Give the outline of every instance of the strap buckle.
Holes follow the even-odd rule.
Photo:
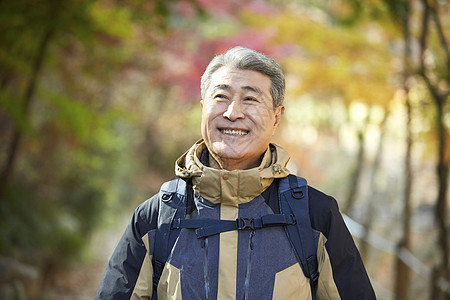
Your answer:
[[[257,228],[254,227],[254,219],[252,218],[239,218],[237,219],[236,220],[236,225],[238,230],[242,230],[249,229],[253,231]]]
[[[166,203],[172,200],[174,193],[165,193],[161,196],[161,200]]]
[[[296,188],[291,189],[291,194],[293,198],[298,199],[302,199],[304,197],[304,193],[303,188],[300,187],[299,189],[298,187]]]

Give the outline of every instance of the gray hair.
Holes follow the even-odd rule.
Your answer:
[[[211,60],[204,73],[201,79],[201,95],[203,99],[210,84],[212,74],[222,67],[226,66],[244,70],[249,70],[256,71],[268,76],[271,80],[271,88],[270,92],[273,100],[273,107],[275,108],[283,104],[285,89],[285,81],[283,72],[279,64],[271,58],[260,52],[240,46],[237,46],[227,51],[226,53],[218,55]]]

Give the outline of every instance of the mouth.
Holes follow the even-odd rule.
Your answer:
[[[249,132],[250,131],[239,129],[219,129],[221,133],[229,135],[243,136],[248,134]]]

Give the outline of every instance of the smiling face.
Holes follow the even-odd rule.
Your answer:
[[[226,67],[222,67],[212,74],[210,84],[201,103],[202,107],[202,122],[201,129],[203,138],[212,156],[221,168],[229,170],[254,168],[259,165],[262,155],[266,150],[275,131],[279,125],[284,113],[284,107],[280,106],[274,109],[270,91],[271,81],[269,77],[259,72]]]

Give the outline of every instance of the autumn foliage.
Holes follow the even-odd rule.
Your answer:
[[[291,171],[307,178],[310,184],[336,196],[342,211],[361,225],[364,231],[356,238],[379,299],[429,299],[448,299],[449,270],[448,251],[449,206],[447,189],[450,154],[449,120],[450,60],[448,45],[450,37],[450,6],[443,1],[285,1],[139,0],[125,1],[103,0],[31,1],[0,1],[0,263],[8,267],[0,270],[0,298],[11,299],[20,292],[31,299],[48,294],[58,281],[58,275],[77,265],[91,264],[95,257],[92,246],[102,232],[114,227],[119,219],[128,217],[136,206],[157,191],[163,181],[172,178],[175,159],[200,137],[200,77],[212,57],[238,44],[266,53],[281,63],[286,75],[286,117],[275,138],[292,156]],[[402,248],[413,257],[414,265],[398,260]],[[374,234],[383,239],[381,245],[372,239]]]

